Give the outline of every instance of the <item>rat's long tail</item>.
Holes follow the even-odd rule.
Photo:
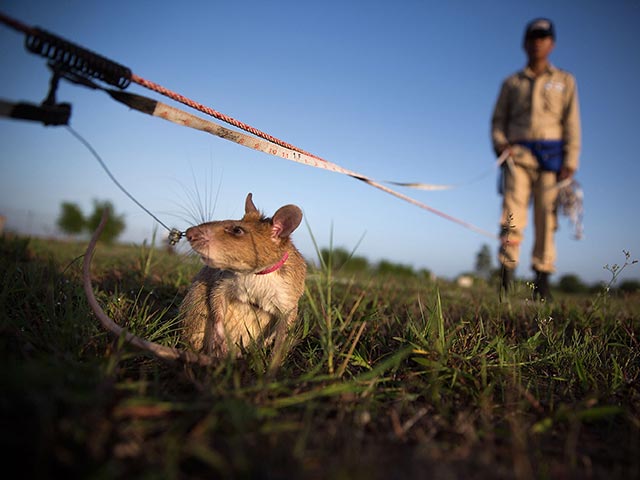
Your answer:
[[[104,328],[117,337],[124,336],[125,341],[133,345],[138,348],[148,352],[161,359],[171,361],[182,361],[186,363],[193,363],[205,366],[211,365],[215,362],[214,358],[209,356],[165,346],[145,340],[128,332],[112,320],[103,310],[96,300],[92,287],[90,267],[96,244],[106,224],[109,214],[108,209],[105,209],[100,223],[92,237],[85,253],[83,265],[83,285],[86,297],[92,310]]]

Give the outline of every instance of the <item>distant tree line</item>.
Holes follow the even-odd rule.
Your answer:
[[[387,260],[382,260],[375,264],[371,264],[365,257],[357,256],[343,248],[336,248],[332,249],[324,248],[319,252],[324,266],[331,266],[331,270],[351,274],[360,273],[381,274],[409,278],[431,278],[431,272],[427,269],[415,270],[412,266],[394,263]],[[498,283],[500,278],[500,268],[493,268],[491,248],[487,245],[482,245],[476,256],[474,273],[470,275],[483,280]],[[565,274],[559,278],[553,288],[565,293],[597,293],[602,291],[603,283],[591,285],[586,284],[576,274]],[[615,286],[615,290],[622,292],[636,292],[640,290],[640,280],[625,280]]]
[[[415,270],[412,266],[403,264],[394,263],[387,260],[382,260],[372,265],[367,258],[354,255],[343,248],[336,248],[332,249],[324,248],[320,252],[321,260],[325,266],[331,266],[331,270],[347,273],[371,273],[403,277],[426,278],[431,278],[431,272],[427,269],[423,269]]]
[[[604,285],[602,284],[589,285],[585,283],[575,274],[568,274],[561,276],[556,285],[556,288],[561,291],[567,293],[595,293],[601,291]],[[625,292],[631,293],[640,291],[640,280],[631,279],[622,281],[614,287],[616,291]]]
[[[84,215],[81,209],[76,203],[66,202],[62,202],[59,216],[57,220],[57,225],[63,233],[70,235],[79,235],[86,232],[90,234],[95,231],[99,224],[105,209],[109,210],[110,214],[100,239],[107,243],[113,243],[126,227],[124,219],[124,215],[117,215],[111,202],[105,201],[94,200],[92,213],[87,216]]]

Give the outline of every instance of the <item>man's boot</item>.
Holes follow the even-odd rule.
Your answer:
[[[501,293],[506,294],[513,290],[514,274],[514,270],[503,266],[501,270]]]
[[[553,300],[550,290],[549,283],[549,273],[536,271],[536,276],[534,284],[534,297],[548,302]]]

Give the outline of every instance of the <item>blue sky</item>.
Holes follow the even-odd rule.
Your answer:
[[[464,184],[447,192],[402,191],[427,204],[491,232],[498,230],[500,206],[489,136],[489,119],[502,79],[525,65],[521,43],[524,26],[532,17],[547,16],[555,21],[558,36],[551,62],[576,74],[583,124],[582,164],[577,177],[585,192],[585,239],[575,241],[567,218],[559,220],[557,276],[573,272],[590,283],[611,278],[604,265],[624,262],[623,249],[640,259],[640,226],[636,210],[640,204],[640,165],[637,152],[640,62],[640,2],[634,1],[342,1],[151,2],[3,1],[0,10],[26,24],[37,25],[125,65],[135,73],[335,163],[378,179]],[[304,255],[314,258],[311,232],[321,246],[342,246],[374,261],[384,259],[428,269],[445,278],[473,268],[476,254],[485,243],[495,252],[496,242],[345,176],[296,164],[242,147],[221,139],[131,111],[102,94],[63,83],[57,100],[73,103],[71,125],[93,145],[122,184],[167,224],[183,229],[190,225],[184,210],[215,205],[211,218],[240,218],[247,192],[253,192],[255,204],[269,215],[284,204],[295,203],[304,210],[306,222],[293,236]],[[89,212],[94,198],[111,200],[126,217],[124,240],[140,241],[151,236],[155,223],[115,187],[86,149],[64,129],[0,118],[0,209],[13,229],[52,234],[61,201],[76,202]],[[45,60],[25,51],[23,35],[2,25],[0,29],[0,99],[40,102],[46,94],[49,80]],[[529,226],[518,275],[528,277],[532,230]],[[174,104],[134,84],[127,90]],[[640,277],[637,265],[622,277]],[[196,187],[202,199],[193,201]]]

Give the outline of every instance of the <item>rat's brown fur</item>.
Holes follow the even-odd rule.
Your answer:
[[[272,218],[264,218],[256,208],[249,193],[245,203],[245,214],[241,220],[230,220],[210,222],[187,229],[186,236],[194,251],[200,255],[205,266],[197,275],[181,306],[184,327],[183,338],[193,349],[218,357],[229,355],[239,355],[241,347],[245,347],[254,341],[261,343],[276,337],[275,352],[279,354],[288,329],[297,318],[298,302],[303,293],[306,270],[305,261],[291,241],[290,235],[298,226],[302,218],[302,211],[296,205],[287,205],[279,209]],[[271,273],[259,274],[277,264],[287,255],[287,259],[281,267]]]

